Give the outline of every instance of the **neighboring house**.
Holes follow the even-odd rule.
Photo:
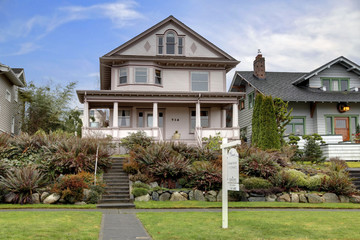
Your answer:
[[[99,109],[91,109],[89,112],[90,123],[89,127],[97,128],[102,127],[107,127],[108,122],[107,117],[107,112]],[[80,113],[79,119],[80,118],[82,122],[85,122],[84,115],[84,110],[82,109],[76,109],[81,112]]]
[[[0,132],[5,132],[10,134],[15,135],[19,134],[21,125],[21,119],[20,112],[21,112],[19,99],[18,96],[18,89],[25,86],[25,81],[24,70],[20,68],[11,68],[5,65],[0,63]]]
[[[239,109],[239,126],[241,130],[241,134],[245,136],[251,141],[251,130],[252,115],[256,94],[260,93],[266,95],[270,95],[274,98],[277,97],[289,102],[289,108],[293,108],[292,115],[293,119],[287,127],[285,135],[292,133],[299,135],[318,133],[323,136],[324,140],[329,144],[337,143],[337,147],[332,146],[330,150],[325,150],[326,154],[333,149],[333,151],[339,151],[339,145],[343,150],[344,146],[338,143],[351,141],[352,135],[355,131],[355,126],[359,125],[360,105],[360,68],[357,64],[342,56],[337,58],[310,72],[265,72],[265,58],[259,53],[254,62],[254,71],[237,71],[234,76],[230,89],[231,92],[241,92],[246,93],[246,98],[240,100]],[[359,148],[360,145],[351,144],[344,148]],[[354,160],[360,160],[360,148],[357,156]],[[349,155],[348,160],[354,158]]]
[[[238,121],[234,121],[232,127],[226,127],[226,109],[230,106],[234,106],[234,118],[237,119],[238,100],[242,93],[227,93],[226,88],[226,73],[236,66],[239,62],[172,16],[169,17],[100,58],[100,90],[78,90],[77,92],[80,102],[84,104],[84,111],[83,136],[94,135],[110,135],[117,139],[125,137],[131,133],[141,130],[156,140],[171,140],[176,132],[180,133],[180,141],[191,143],[200,143],[202,138],[219,133],[223,137],[234,139],[239,139]],[[103,128],[90,128],[89,121],[89,109],[109,109],[109,127]]]

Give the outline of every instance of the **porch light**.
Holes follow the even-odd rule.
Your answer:
[[[341,113],[346,112],[350,110],[350,107],[345,103],[339,103],[337,107],[339,112]]]

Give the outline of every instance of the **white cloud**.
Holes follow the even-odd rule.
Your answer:
[[[8,55],[8,56],[23,55],[31,52],[34,51],[39,48],[39,46],[32,42],[28,42],[20,44],[20,49],[17,51],[13,53],[9,54]]]

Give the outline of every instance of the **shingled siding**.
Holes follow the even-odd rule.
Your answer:
[[[352,72],[347,72],[344,68],[344,67],[338,64],[336,64],[327,69],[326,69],[313,77],[309,79],[309,86],[312,88],[318,88],[322,86],[321,78],[325,77],[338,78],[349,78],[350,80],[349,86],[350,88],[355,87],[359,87],[360,85],[360,81],[359,76]]]
[[[19,116],[18,112],[19,110],[17,102],[15,100],[15,90],[14,85],[12,85],[10,81],[3,75],[0,75],[0,132],[4,132],[11,133],[11,128],[12,118],[14,115],[15,119],[15,134],[18,134],[19,130]],[[6,98],[6,90],[10,91],[11,95],[11,102],[9,102]]]
[[[239,125],[240,129],[247,127],[247,138],[248,142],[251,142],[252,123],[253,108],[249,109],[249,94],[255,91],[254,88],[247,85],[246,90],[245,107],[246,108],[240,111],[239,112],[238,117],[239,121]]]

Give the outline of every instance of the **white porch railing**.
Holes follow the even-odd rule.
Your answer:
[[[325,143],[326,144],[337,144],[343,141],[342,135],[320,135]],[[306,142],[302,137],[303,136],[299,136],[300,138],[300,140],[298,142],[299,149],[303,149]],[[288,137],[284,137],[285,141],[289,141]]]

